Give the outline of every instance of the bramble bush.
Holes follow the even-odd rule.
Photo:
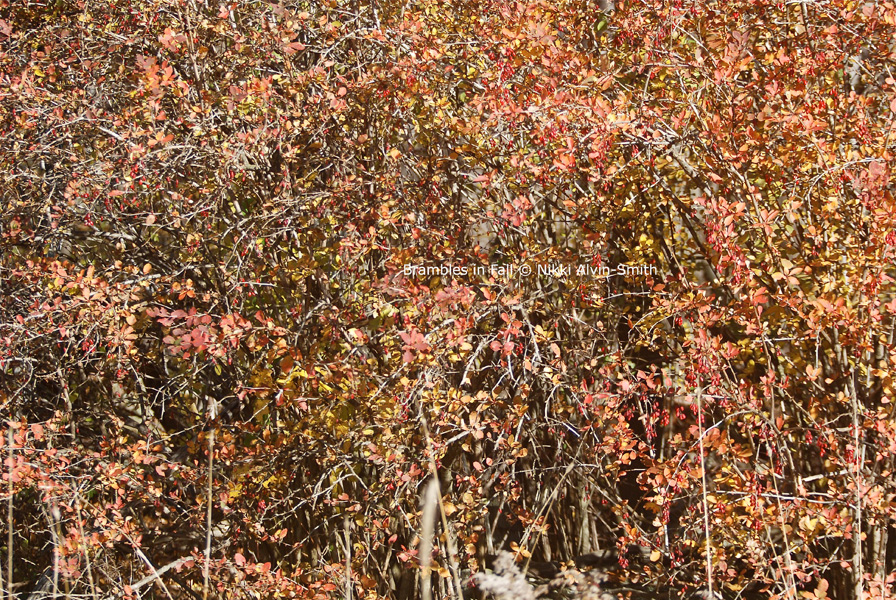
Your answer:
[[[605,548],[642,548],[633,559],[624,551],[602,587],[677,598],[696,592],[728,598],[888,598],[896,575],[894,365],[894,149],[896,5],[891,2],[665,1],[415,1],[0,0],[0,452],[3,456],[0,599],[43,593],[94,598],[451,598],[498,552],[510,549],[524,563],[562,563]],[[422,535],[421,490],[437,480],[438,516],[429,537]],[[406,274],[406,267],[465,267],[446,276]],[[431,556],[420,556],[421,541],[431,538]]]

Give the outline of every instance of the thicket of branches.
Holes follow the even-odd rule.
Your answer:
[[[894,149],[896,7],[892,2],[660,1],[384,1],[1,0],[0,9],[0,448],[3,458],[0,598],[57,596],[100,598],[371,598],[452,597],[500,550],[512,550],[523,563],[561,563],[614,547],[624,551],[602,587],[676,598],[699,590],[729,598],[890,598],[896,571],[894,365]],[[458,268],[445,276],[410,273],[410,267]],[[428,481],[436,481],[429,502],[419,500]]]

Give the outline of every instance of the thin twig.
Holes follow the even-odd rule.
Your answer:
[[[205,553],[205,562],[203,572],[203,600],[207,600],[208,596],[210,563],[212,535],[212,504],[213,482],[213,466],[214,456],[215,434],[214,425],[209,429],[208,464],[207,511],[207,529]],[[211,398],[210,411],[210,415],[212,422],[216,417],[217,406],[215,399]]]
[[[93,568],[89,553],[89,544],[85,543],[83,549],[86,565],[86,571],[91,591],[92,598],[98,598],[99,596],[93,575]],[[77,522],[79,533],[82,540],[88,539],[84,531],[80,495],[80,490],[76,494],[76,500]]]
[[[14,437],[12,429],[12,419],[10,419],[8,426],[7,433],[8,463],[9,467],[8,474],[8,498],[7,515],[8,531],[7,554],[7,566],[8,596],[10,600],[14,598],[12,591],[13,587],[13,551],[14,533],[13,526],[14,506],[13,502],[14,490],[12,472],[14,461],[13,445],[14,441]]]
[[[706,553],[707,589],[709,598],[714,598],[713,591],[711,540],[709,510],[707,495],[706,466],[702,431],[703,423],[702,392],[702,388],[698,380],[698,386],[696,392],[696,398],[698,410],[698,426],[700,431],[699,444],[699,450],[701,459],[702,495],[704,526],[705,533]]]
[[[352,600],[352,592],[351,557],[352,549],[351,545],[350,526],[350,520],[347,512],[344,516],[344,527],[346,556],[346,571],[345,594],[346,600]]]
[[[858,401],[855,388],[854,374],[851,374],[847,381],[852,403],[854,438],[855,466],[855,490],[856,502],[855,511],[854,552],[854,560],[853,558],[855,598],[860,600],[864,595],[864,574],[862,540],[862,491],[861,476],[863,448],[860,444],[860,429]]]

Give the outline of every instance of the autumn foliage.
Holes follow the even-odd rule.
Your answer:
[[[896,592],[896,344],[894,148],[896,139],[896,6],[892,1],[650,0],[399,1],[0,0],[0,591],[0,597],[165,598],[417,598],[452,598],[502,549],[526,563],[565,563],[584,553],[621,549],[602,587],[630,597],[679,598],[710,591],[722,598],[884,599]],[[424,489],[437,480],[435,523],[425,524]]]

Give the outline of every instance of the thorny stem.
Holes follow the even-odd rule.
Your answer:
[[[696,394],[698,410],[699,448],[701,460],[702,494],[703,514],[705,535],[706,551],[706,559],[707,589],[709,598],[714,598],[713,591],[711,541],[709,511],[707,495],[706,466],[702,431],[703,423],[702,388],[699,379]]]

